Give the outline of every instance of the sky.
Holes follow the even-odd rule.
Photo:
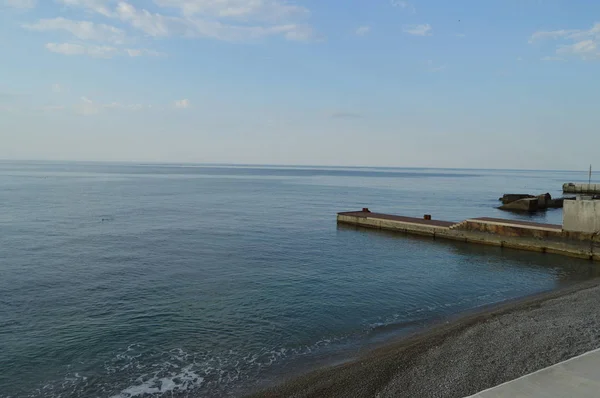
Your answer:
[[[600,1],[583,0],[126,0],[0,0],[0,159],[120,161],[145,162],[383,166],[586,170],[590,163],[600,163]]]

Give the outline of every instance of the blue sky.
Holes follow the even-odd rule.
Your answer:
[[[0,0],[0,159],[31,159],[341,165],[561,169],[583,169],[598,159],[600,133],[600,2],[577,0],[367,0],[341,1],[289,0]]]

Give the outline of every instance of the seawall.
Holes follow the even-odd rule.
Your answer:
[[[586,194],[600,194],[600,184],[596,184],[574,183],[564,183],[563,186],[563,193]]]

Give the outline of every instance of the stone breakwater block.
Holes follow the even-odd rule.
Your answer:
[[[550,203],[551,203],[552,199],[551,195],[549,193],[545,193],[545,194],[540,195],[536,198],[538,198],[538,209],[544,209],[548,208]]]
[[[553,199],[548,203],[547,207],[550,208],[562,208],[564,204],[565,198],[556,198],[558,199]]]
[[[538,206],[539,200],[536,196],[532,198],[521,199],[501,206],[500,205],[499,209],[504,210],[515,211],[530,212],[534,212],[538,210]]]
[[[532,198],[536,197],[535,196],[527,194],[504,194],[499,200],[504,204],[506,204],[514,202],[523,199]]]

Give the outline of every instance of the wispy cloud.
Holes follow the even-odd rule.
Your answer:
[[[165,54],[152,50],[142,49],[123,49],[111,46],[103,45],[94,45],[71,43],[47,43],[45,47],[49,51],[55,53],[69,56],[80,55],[89,56],[95,58],[100,58],[109,59],[121,55],[125,55],[131,57],[136,57],[145,55],[150,56],[161,56]]]
[[[0,112],[15,113],[17,113],[19,109],[12,105],[2,104],[0,104]]]
[[[586,40],[580,41],[570,45],[563,45],[559,47],[556,51],[557,54],[566,55],[578,55],[585,59],[592,58],[596,58],[600,57],[600,53],[598,49],[598,43],[594,40],[590,39]]]
[[[539,31],[532,34],[529,40],[530,45],[531,44],[537,41],[548,39],[556,39],[569,37],[582,31],[576,30],[557,30],[553,31]]]
[[[62,111],[67,109],[67,107],[63,105],[45,105],[40,108],[41,111],[46,112],[53,112]]]
[[[100,16],[113,21],[114,25],[94,22],[90,20],[73,20],[62,17],[40,19],[36,22],[23,25],[24,29],[41,32],[67,33],[73,37],[62,43],[51,42],[46,45],[46,49],[52,52],[65,55],[85,55],[96,58],[111,58],[121,55],[132,57],[149,56],[162,56],[166,54],[152,49],[126,48],[127,44],[142,41],[148,38],[207,38],[233,42],[254,40],[268,37],[279,36],[291,41],[307,42],[320,39],[306,21],[311,12],[305,7],[292,4],[286,0],[155,0],[151,2],[140,2],[108,0],[55,0],[47,3],[49,10],[57,3],[69,9],[78,9],[84,11],[88,17]],[[35,0],[0,0],[13,7],[26,8],[35,6]],[[140,6],[153,7],[152,12]]]
[[[591,28],[586,30],[574,29],[565,29],[550,31],[539,31],[532,34],[529,40],[529,44],[533,44],[546,41],[558,42],[555,45],[555,54],[558,56],[577,56],[585,60],[600,59],[600,23],[596,23]],[[558,58],[556,57],[545,57],[548,58]]]
[[[357,36],[363,36],[367,35],[370,31],[371,30],[370,26],[362,26],[358,28],[357,28],[355,33],[356,33]]]
[[[104,103],[99,103],[88,98],[84,96],[80,100],[79,104],[74,106],[74,110],[78,113],[85,116],[89,116],[98,114],[106,110],[140,111],[140,110],[153,108],[151,105],[137,104],[126,104],[118,102]]]
[[[110,102],[103,102],[94,100],[87,96],[82,96],[74,103],[61,103],[53,102],[43,105],[35,105],[28,102],[18,101],[19,95],[6,95],[6,100],[3,100],[3,94],[0,92],[0,111],[16,113],[47,112],[56,112],[63,111],[85,116],[91,116],[111,112],[134,112],[148,110],[162,110],[169,109],[165,104],[156,106],[149,104],[120,102],[116,101]],[[58,84],[53,84],[52,88],[54,92],[64,91],[63,87]],[[61,96],[55,96],[55,99],[64,98]]]
[[[435,64],[432,60],[428,60],[427,63],[428,70],[431,72],[438,72],[442,71],[446,69],[446,65],[439,65]]]
[[[166,54],[164,53],[153,50],[145,49],[125,49],[125,53],[131,57],[147,56],[151,56],[158,57],[166,56]]]
[[[329,117],[335,119],[356,119],[361,118],[364,116],[356,112],[344,111],[334,111],[329,114]]]
[[[61,93],[63,90],[62,86],[60,84],[56,83],[52,85],[52,91],[55,93]]]
[[[98,58],[111,58],[118,53],[118,49],[110,46],[98,46],[94,45],[92,46],[70,43],[46,43],[46,50],[59,54],[66,55],[86,55]]]
[[[174,102],[174,107],[180,109],[186,109],[191,107],[191,102],[187,99],[182,99]]]
[[[541,58],[542,61],[550,62],[555,61],[564,61],[565,59],[561,57],[555,56],[546,56]]]
[[[76,109],[80,114],[85,115],[93,115],[98,113],[101,111],[102,107],[95,103],[91,100],[84,96],[85,97],[81,97],[81,102],[80,104],[76,106]]]
[[[116,27],[103,24],[98,24],[88,21],[77,21],[66,19],[62,17],[51,19],[43,19],[34,24],[26,24],[22,27],[31,30],[44,32],[49,31],[64,31],[69,33],[81,40],[85,40],[101,42],[107,42],[115,44],[120,44],[124,43],[126,36],[125,31]]]
[[[30,9],[35,8],[36,4],[37,4],[36,0],[3,0],[0,4],[2,4],[8,7],[10,7],[20,9]]]
[[[412,13],[416,13],[416,9],[412,4],[407,1],[401,0],[390,0],[390,4],[394,7],[398,7],[398,8],[411,11]]]
[[[180,0],[155,0],[155,3],[161,7],[178,9],[184,15],[188,17],[199,15],[205,16],[235,19],[250,19],[268,21],[274,21],[291,18],[307,16],[310,12],[307,8],[291,4],[289,2],[280,0],[220,0],[216,1]]]
[[[411,35],[420,36],[430,36],[434,33],[432,33],[432,28],[430,24],[420,24],[418,25],[408,25],[403,28],[403,31]]]
[[[105,0],[56,0],[67,6],[83,8],[89,12],[97,13],[122,22],[151,37],[166,37],[209,38],[228,41],[241,41],[273,36],[280,36],[293,41],[308,41],[315,37],[312,27],[303,21],[311,14],[307,8],[290,4],[283,0],[230,0],[208,1],[186,0],[155,0],[154,4],[166,12],[153,12],[137,7],[126,1],[119,1],[113,8],[113,2]]]

